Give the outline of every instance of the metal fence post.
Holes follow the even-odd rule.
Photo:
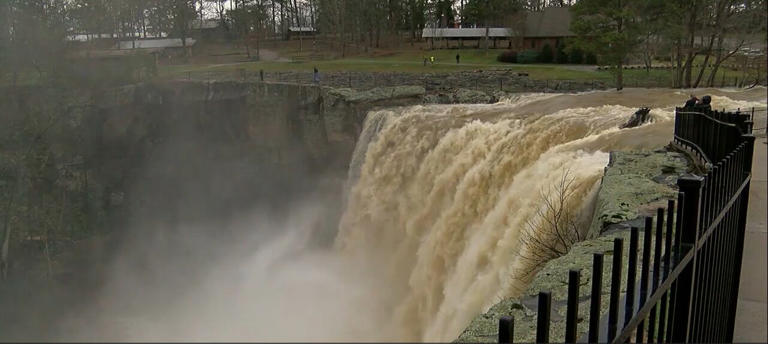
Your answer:
[[[568,294],[567,303],[566,325],[565,340],[566,343],[576,343],[577,337],[578,308],[579,298],[580,272],[579,270],[569,270],[569,277]]]
[[[550,318],[551,314],[551,292],[540,292],[538,300],[537,318],[536,339],[536,343],[549,343]]]
[[[499,319],[498,342],[501,343],[513,343],[514,337],[514,317],[508,316],[504,316]]]
[[[660,281],[662,246],[663,237],[664,217],[665,212],[663,208],[658,208],[657,211],[654,246],[654,253],[652,273],[652,280],[650,290],[651,296],[655,293]],[[647,342],[654,342],[656,330],[657,304],[655,303],[651,311],[648,322],[648,333]]]
[[[681,235],[682,229],[685,224],[683,222],[683,212],[685,205],[685,194],[682,192],[678,192],[677,202],[677,206],[675,210],[675,217],[677,221],[675,223],[674,244],[672,248],[673,260],[674,261],[673,266],[677,266],[680,262],[682,254]],[[674,280],[669,291],[669,317],[668,315],[665,337],[665,342],[672,342],[672,330],[674,326],[675,303],[678,281]]]
[[[623,252],[623,238],[614,238],[613,254],[613,258],[611,276],[610,296],[609,303],[608,332],[608,336],[607,338],[609,342],[613,340],[617,333],[617,328],[619,313],[619,302],[621,290],[621,276]]]
[[[653,220],[650,216],[645,218],[644,236],[644,240],[642,254],[642,266],[641,271],[639,295],[638,308],[643,307],[647,299],[648,293],[648,282],[649,278],[652,237],[652,230]],[[644,337],[644,328],[645,320],[638,325],[636,333],[636,342],[641,343],[645,342]]]
[[[636,284],[637,257],[639,237],[639,229],[636,227],[631,227],[630,238],[629,257],[627,279],[627,284],[625,304],[625,315],[624,326],[626,326],[634,315],[635,292]]]
[[[667,211],[667,218],[664,245],[663,272],[662,271],[661,283],[664,282],[669,274],[671,267],[673,230],[674,226],[675,200],[668,200]],[[668,290],[662,298],[659,316],[658,341],[664,341],[666,337],[667,309],[671,309],[668,304],[668,300],[670,299],[670,291]]]
[[[740,276],[742,264],[745,233],[747,217],[749,196],[749,192],[751,181],[748,181],[742,192],[741,197],[738,222],[735,255],[734,260],[735,264],[734,269],[734,277],[732,280],[730,300],[730,309],[728,309],[728,322],[726,328],[726,341],[733,342],[733,336],[740,283]],[[742,139],[745,140],[746,145],[744,149],[746,159],[743,161],[744,165],[744,176],[749,178],[752,167],[752,160],[754,149],[755,136],[751,134],[746,135],[742,135]]]
[[[693,255],[692,260],[686,266],[679,276],[676,282],[674,312],[671,329],[672,342],[687,342],[691,335],[689,328],[692,317],[691,310],[695,280],[696,277],[694,273],[697,261],[696,251],[696,245],[699,235],[699,223],[701,211],[701,194],[704,178],[695,177],[683,177],[678,180],[679,189],[685,196],[684,208],[682,212],[682,225],[680,236],[680,256],[685,257],[691,250]]]
[[[601,303],[602,285],[603,263],[604,257],[602,253],[595,253],[593,256],[593,262],[592,279],[591,294],[589,320],[588,342],[593,343],[597,343],[599,339],[600,311]]]

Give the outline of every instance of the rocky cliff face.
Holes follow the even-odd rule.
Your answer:
[[[313,246],[328,243],[335,236],[349,161],[366,113],[376,107],[422,103],[423,88],[399,87],[362,92],[293,84],[225,82],[159,82],[99,90],[70,89],[38,86],[0,89],[0,245],[10,232],[9,283],[0,283],[0,308],[16,310],[1,318],[20,324],[52,323],[92,298],[114,272],[114,261],[127,260],[140,266],[174,266],[174,271],[163,271],[173,279],[209,271],[200,267],[213,257],[225,257],[239,238],[258,238],[265,241],[292,225],[295,218],[313,230]],[[28,338],[28,328],[4,332],[2,338]],[[67,303],[58,308],[48,299],[39,295],[54,295]],[[42,281],[33,287],[26,280]]]
[[[94,106],[99,110],[93,119],[101,124],[101,133],[97,135],[108,141],[135,144],[150,136],[161,136],[184,129],[191,130],[200,135],[221,140],[239,141],[272,151],[277,157],[299,150],[312,165],[345,169],[366,113],[374,107],[419,104],[424,91],[422,87],[395,87],[361,91],[282,83],[200,82],[168,82],[163,83],[136,85],[108,90],[93,96]]]
[[[419,87],[398,87],[359,91],[280,83],[207,82],[167,82],[163,83],[135,85],[106,91],[92,95],[93,109],[89,114],[91,145],[100,148],[94,152],[96,165],[103,169],[101,175],[118,189],[133,193],[129,199],[139,202],[161,202],[165,205],[176,202],[170,197],[192,199],[179,207],[195,213],[210,215],[209,208],[228,213],[256,203],[279,209],[283,203],[316,192],[330,198],[327,220],[324,226],[329,238],[335,229],[343,182],[346,177],[350,159],[367,112],[375,107],[405,105],[421,103],[424,90]],[[189,190],[199,190],[199,194],[189,194]],[[165,190],[158,198],[157,189]],[[142,206],[149,209],[158,207]]]
[[[84,203],[76,206],[88,217],[101,216],[112,221],[91,221],[85,226],[73,219],[71,225],[109,229],[145,227],[145,222],[180,223],[230,219],[255,207],[269,207],[271,213],[287,215],[286,205],[311,195],[321,195],[326,201],[327,223],[318,224],[330,239],[334,233],[350,158],[367,112],[374,108],[422,103],[423,87],[394,87],[362,91],[280,83],[212,82],[158,82],[100,90],[76,90],[36,87],[9,89],[0,97],[0,122],[8,132],[5,136],[10,141],[0,147],[0,186],[13,184],[19,159],[39,131],[41,135],[41,155],[50,154],[48,173],[52,176],[74,165],[75,175],[52,178],[72,187],[66,190]]]

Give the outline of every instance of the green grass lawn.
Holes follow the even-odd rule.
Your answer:
[[[518,72],[527,72],[531,79],[540,80],[568,80],[599,81],[609,85],[614,85],[614,72],[606,70],[596,70],[595,66],[554,64],[514,64],[497,62],[496,57],[503,49],[453,49],[419,50],[412,49],[399,51],[379,52],[373,54],[328,60],[308,60],[292,62],[262,61],[214,64],[194,64],[161,66],[159,72],[161,78],[171,78],[182,77],[188,74],[210,73],[215,78],[215,73],[236,73],[241,69],[251,72],[305,71],[310,74],[315,66],[322,72],[350,71],[355,72],[395,72],[418,73],[439,73],[469,70],[508,70]],[[625,87],[671,87],[673,76],[671,70],[656,70],[633,69],[624,71]],[[727,86],[732,84],[735,77],[741,77],[741,73],[721,68],[715,81],[719,87],[724,73]],[[423,65],[423,57],[435,56],[435,64]],[[26,75],[19,81],[25,83],[34,83],[34,76]],[[456,64],[455,57],[457,53],[461,55],[461,64]],[[7,84],[10,80],[0,80],[0,84]],[[282,51],[284,57],[295,57]],[[709,75],[707,71],[703,80]]]
[[[322,72],[349,71],[358,72],[386,72],[431,73],[449,72],[467,70],[498,69],[529,73],[530,79],[543,80],[587,80],[602,81],[612,86],[615,76],[611,70],[596,70],[594,66],[582,65],[547,64],[515,64],[496,62],[496,56],[504,50],[497,49],[438,49],[436,50],[406,50],[381,53],[375,56],[359,56],[330,60],[285,62],[261,61],[226,64],[194,65],[183,65],[165,66],[161,68],[161,76],[172,77],[188,73],[211,72],[236,72],[239,68],[251,72],[262,70],[266,72],[285,71],[304,71],[311,72],[314,66]],[[657,70],[631,69],[624,71],[625,87],[671,87],[673,76],[671,70]],[[717,84],[721,83],[721,74],[726,74],[726,81],[732,83],[734,77],[741,75],[737,72],[723,69],[718,73]],[[435,56],[435,64],[423,65],[423,57]],[[456,64],[455,57],[457,53],[461,55],[461,64]]]
[[[247,62],[217,65],[183,65],[165,66],[161,68],[161,74],[167,76],[179,75],[189,72],[224,72],[242,69],[249,71],[263,70],[267,72],[274,71],[311,71],[315,66],[323,72],[340,71],[430,73],[485,69],[500,69],[524,72],[528,72],[530,77],[534,79],[587,79],[602,80],[610,77],[609,73],[592,70],[583,66],[571,66],[551,64],[512,64],[496,62],[496,57],[500,50],[491,50],[487,51],[471,49],[455,50],[414,51],[404,51],[373,57],[353,57],[331,60],[287,62]],[[435,64],[423,65],[423,56],[435,56]],[[457,52],[461,54],[461,63],[456,65],[455,56]]]

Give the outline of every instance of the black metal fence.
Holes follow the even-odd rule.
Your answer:
[[[674,142],[710,164],[705,176],[682,177],[678,181],[679,191],[677,200],[669,200],[666,208],[658,208],[655,218],[646,217],[641,250],[639,246],[640,228],[631,228],[627,274],[623,274],[623,238],[614,239],[608,315],[602,322],[600,310],[602,293],[603,253],[594,253],[588,332],[585,338],[577,339],[580,271],[570,270],[566,314],[565,341],[571,343],[578,341],[619,343],[634,342],[732,342],[739,287],[754,143],[752,132],[752,113],[710,111],[699,113],[678,108],[676,112]],[[542,291],[539,295],[536,342],[548,343],[550,334],[551,293]],[[512,343],[514,318],[504,317],[499,320],[498,341],[504,343]],[[622,300],[621,281],[627,277],[627,287]],[[637,264],[642,264],[637,281]]]

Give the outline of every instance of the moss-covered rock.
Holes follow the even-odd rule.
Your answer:
[[[624,242],[622,254],[624,263],[628,261],[628,251],[629,230],[607,231],[603,236],[576,244],[567,255],[551,260],[538,272],[529,286],[520,296],[505,299],[493,306],[485,313],[475,318],[455,342],[496,342],[498,334],[498,319],[503,316],[514,316],[514,342],[535,342],[538,294],[542,291],[550,291],[552,296],[552,310],[550,336],[551,342],[564,342],[568,279],[569,270],[581,270],[578,332],[580,336],[587,332],[589,319],[589,306],[592,281],[591,274],[593,253],[604,253],[602,285],[601,313],[606,313],[609,307],[610,279],[612,270],[613,242],[615,238],[622,238]],[[622,281],[622,292],[626,292],[626,277]],[[642,235],[640,235],[640,245],[642,245]]]
[[[425,95],[423,98],[424,103],[429,104],[488,104],[497,102],[500,98],[498,94],[504,92],[490,92],[461,88],[462,89],[457,89],[446,92],[439,92]]]
[[[684,154],[663,149],[653,151],[611,152],[610,162],[606,168],[597,199],[597,206],[589,232],[589,237],[595,237],[609,225],[633,220],[642,215],[652,215],[656,205],[664,205],[659,203],[675,197],[677,191],[676,182],[678,177],[690,171],[690,164]]]
[[[364,91],[360,91],[349,88],[327,88],[327,95],[340,98],[349,103],[366,103],[377,102],[383,100],[407,98],[415,98],[423,96],[426,93],[424,87],[420,86],[397,86],[393,87],[379,87]]]

